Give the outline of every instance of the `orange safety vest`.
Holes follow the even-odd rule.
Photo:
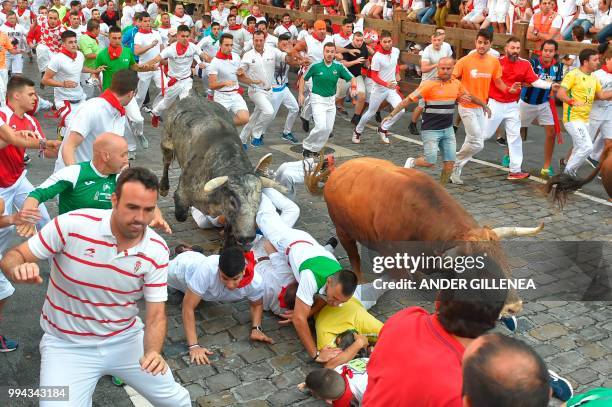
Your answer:
[[[548,16],[544,16],[541,12],[533,15],[535,29],[542,33],[549,33],[551,27],[554,20],[558,14],[554,12]],[[560,33],[559,33],[552,39],[560,39]]]

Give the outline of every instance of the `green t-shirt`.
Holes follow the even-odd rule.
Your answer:
[[[111,60],[109,55],[108,48],[101,50],[97,55],[95,67],[106,66],[105,71],[101,74],[103,75],[102,86],[103,91],[110,87],[113,75],[120,70],[129,69],[132,65],[136,64],[132,51],[129,48],[123,47],[121,54],[118,58]]]
[[[567,407],[576,407],[580,406],[589,407],[604,407],[612,405],[612,388],[605,388],[601,387],[592,389],[583,394],[576,395],[566,402]]]
[[[58,12],[59,16],[59,20],[62,21],[67,13],[68,12],[68,8],[63,5],[56,7],[55,5],[51,7],[52,10],[56,10]],[[38,12],[38,10],[35,11]]]
[[[309,270],[313,273],[317,286],[317,290],[320,290],[326,283],[328,277],[336,273],[342,269],[342,266],[337,261],[325,256],[318,256],[307,259],[299,265],[299,271]]]
[[[308,70],[304,78],[305,82],[311,78],[312,78],[312,93],[325,97],[330,97],[336,95],[338,79],[342,78],[347,81],[349,81],[354,77],[343,64],[333,61],[328,67],[323,60],[321,62],[313,64]]]
[[[59,195],[59,214],[83,208],[112,209],[111,198],[111,194],[115,191],[117,174],[103,175],[94,168],[90,160],[78,164],[65,167],[53,174],[37,188],[32,191],[29,195],[42,203]]]
[[[84,55],[93,54],[97,55],[99,51],[99,45],[97,40],[93,38],[86,34],[83,34],[79,39],[79,49]],[[97,68],[96,63],[96,57],[92,58],[85,58],[84,66],[93,69]]]

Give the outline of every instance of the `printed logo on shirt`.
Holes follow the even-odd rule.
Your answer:
[[[470,72],[470,76],[473,78],[486,78],[490,79],[492,76],[492,74],[490,73],[482,73],[480,72],[476,69],[472,69]]]
[[[93,258],[95,254],[96,251],[95,248],[87,248],[84,253],[83,255],[87,257]]]
[[[88,186],[93,184],[96,182],[94,181],[86,181],[85,180],[84,185]]]
[[[134,272],[138,272],[142,265],[142,262],[140,261],[136,261],[134,267]]]

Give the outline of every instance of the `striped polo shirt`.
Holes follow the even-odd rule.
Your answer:
[[[423,81],[417,89],[409,95],[410,100],[415,102],[422,98],[425,103],[422,119],[422,130],[439,130],[448,128],[453,125],[453,117],[458,98],[467,92],[459,80],[455,79],[451,79],[447,81],[442,81],[437,78],[435,79]]]
[[[561,82],[563,78],[563,68],[562,64],[555,61],[549,66],[544,66],[541,61],[539,56],[535,55],[529,61],[531,64],[536,75],[544,81]],[[548,103],[551,90],[549,89],[541,89],[533,87],[523,87],[520,97],[526,103],[533,105],[537,105],[545,103]]]
[[[51,259],[51,272],[46,296],[41,313],[40,323],[44,332],[67,341],[80,344],[92,344],[118,337],[138,333],[143,327],[136,302],[143,297],[148,302],[164,302],[167,298],[167,268],[169,252],[164,240],[150,228],[146,228],[144,236],[140,243],[129,249],[117,253],[117,242],[111,231],[110,221],[112,210],[92,209],[79,209],[57,217],[28,241],[29,247],[38,259]]]

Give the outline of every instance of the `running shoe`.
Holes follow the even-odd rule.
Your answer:
[[[149,148],[149,142],[147,138],[144,134],[139,134],[137,137],[141,144],[144,150]]]
[[[309,132],[310,128],[310,124],[309,121],[301,117],[300,118],[302,122],[302,128],[304,132]]]
[[[384,144],[390,144],[390,141],[388,137],[388,131],[386,130],[384,130],[379,126],[377,130],[378,135],[380,136],[381,140]]]
[[[1,335],[0,336],[0,353],[4,353],[13,351],[17,349],[18,347],[18,342],[14,340],[12,340]]]
[[[500,318],[500,320],[506,327],[506,328],[512,332],[516,332],[516,331],[518,327],[518,322],[516,317],[515,316],[511,316],[509,317],[504,317]]]
[[[505,138],[501,137],[496,139],[496,143],[501,146],[507,146],[507,140]]]
[[[587,156],[586,160],[593,168],[597,168],[599,165],[599,161],[593,159],[589,156]]]
[[[323,245],[324,246],[331,246],[334,250],[337,246],[338,244],[338,241],[336,237],[335,236],[331,236]]]
[[[269,177],[269,167],[272,161],[272,155],[271,153],[267,153],[260,159],[255,167],[254,171],[256,175],[262,176]]]
[[[416,123],[412,122],[411,122],[409,126],[409,130],[411,134],[415,135],[419,135],[420,133],[417,127]]]
[[[408,157],[404,165],[404,168],[414,168],[415,164],[415,159],[412,157]]]
[[[302,154],[304,158],[317,158],[321,155],[317,152],[315,152],[305,149],[304,148]]]
[[[529,173],[521,172],[517,172],[515,173],[509,173],[507,177],[508,180],[516,180],[525,179],[531,176],[530,175]]]
[[[26,153],[25,155],[24,153],[23,161],[24,165],[28,165],[31,161],[31,157]]]
[[[452,173],[449,178],[452,184],[461,185],[465,184],[464,183],[461,179],[461,172],[457,170],[454,169]]]
[[[264,145],[264,143],[262,139],[260,138],[253,138],[251,141],[251,146],[256,147],[260,147]]]
[[[552,167],[551,165],[548,169],[544,168],[542,168],[540,173],[541,177],[546,179],[549,178],[553,177],[555,175]]]
[[[115,376],[112,376],[111,380],[114,385],[120,387],[125,385],[124,381],[120,378]]]
[[[353,132],[352,138],[352,142],[356,144],[359,144],[360,142],[361,133],[358,133],[355,129]]]
[[[281,136],[282,139],[289,142],[293,144],[297,144],[298,142],[298,141],[294,135],[290,132],[288,133],[283,133]]]
[[[506,168],[509,167],[510,159],[508,155],[506,155],[502,158],[501,163],[501,165]]]
[[[553,396],[558,399],[565,402],[570,399],[573,395],[573,388],[568,380],[560,376],[552,370],[549,370],[550,386],[552,388]]]

